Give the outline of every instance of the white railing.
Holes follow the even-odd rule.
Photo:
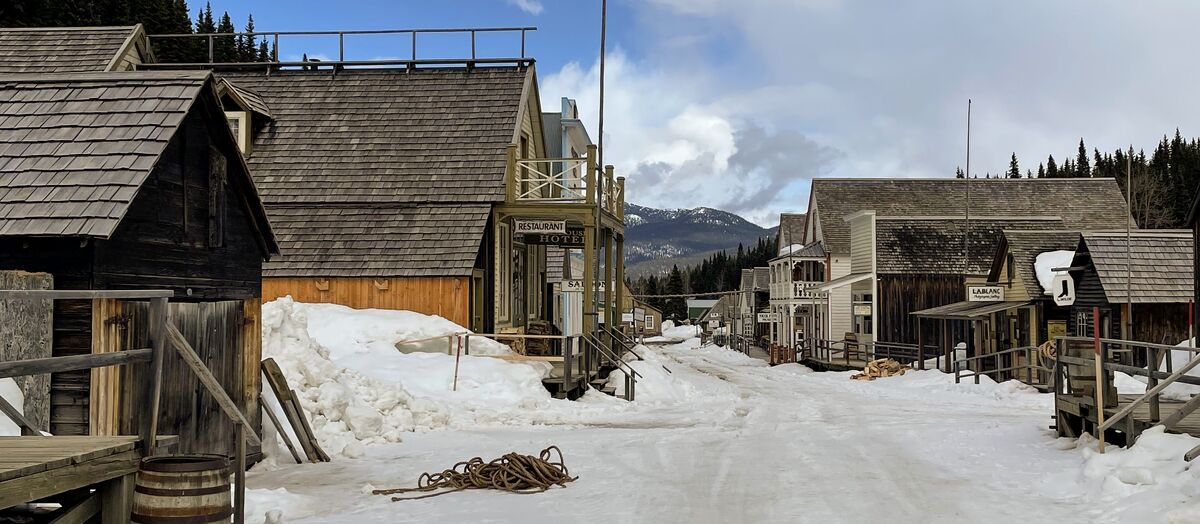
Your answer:
[[[515,180],[516,201],[530,201],[587,202],[587,188],[589,181],[585,175],[587,168],[587,157],[579,158],[535,159],[523,159],[515,160]],[[557,166],[557,171],[549,166]]]
[[[820,291],[819,286],[824,282],[808,281],[791,281],[787,282],[779,282],[771,283],[769,290],[771,300],[778,302],[798,300],[818,300],[826,298],[826,292]]]

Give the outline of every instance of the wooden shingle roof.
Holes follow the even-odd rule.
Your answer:
[[[211,76],[206,72],[140,72],[136,73],[92,73],[9,75],[0,77],[0,235],[55,235],[109,237]]]
[[[283,255],[264,264],[264,277],[276,277],[318,275],[332,277],[453,276],[470,275],[490,209],[488,204],[399,206],[273,207],[269,209],[276,236],[283,249]]]
[[[1038,254],[1054,251],[1074,251],[1079,243],[1080,235],[1079,231],[1061,230],[1004,230],[999,245],[994,253],[989,281],[999,278],[1000,272],[1006,263],[1006,253],[1013,257],[1013,279],[1021,281],[1025,290],[1036,297],[1042,293],[1041,285],[1038,281],[1034,266]]]
[[[1126,301],[1127,282],[1131,282],[1132,303],[1187,303],[1193,296],[1193,234],[1187,230],[1136,230],[1129,236],[1127,270],[1127,241],[1125,232],[1083,233],[1073,266],[1086,264],[1089,260],[1096,270],[1108,301],[1112,303],[1122,303]]]
[[[815,213],[818,227],[827,249],[834,253],[848,253],[850,248],[850,228],[844,217],[859,211],[874,210],[878,217],[962,217],[965,213],[967,181],[962,179],[829,179],[819,178],[812,181],[810,213]],[[1114,179],[1094,178],[1044,179],[970,179],[970,215],[974,218],[1058,217],[1065,229],[1118,229],[1126,227],[1125,201]]]
[[[904,219],[878,218],[876,224],[877,272],[885,274],[964,274],[964,258],[963,247],[965,223],[963,219]],[[1033,230],[1062,229],[1062,221],[1057,219],[1032,217],[1027,219],[972,219],[968,258],[965,268],[966,274],[981,275],[989,272],[1003,230]]]
[[[504,199],[505,147],[514,141],[519,110],[531,68],[497,67],[493,68],[392,70],[303,71],[221,74],[236,85],[259,94],[275,118],[255,136],[254,151],[248,160],[266,204],[333,203],[360,203],[497,202]]]
[[[0,28],[0,74],[15,73],[69,73],[105,71],[113,60],[124,47],[135,31],[135,26],[122,27],[29,28]]]
[[[802,213],[781,213],[778,234],[778,247],[781,251],[785,249],[790,245],[803,244],[806,214]]]

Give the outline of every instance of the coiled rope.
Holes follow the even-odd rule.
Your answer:
[[[496,489],[519,494],[543,493],[555,485],[566,487],[566,483],[574,481],[579,477],[571,477],[565,464],[561,450],[556,446],[550,446],[540,452],[538,456],[524,455],[512,452],[486,463],[479,457],[457,463],[451,468],[438,473],[422,473],[415,488],[378,489],[371,492],[376,495],[387,495],[422,492],[428,494],[409,497],[392,497],[391,501],[415,500],[433,497],[469,489]],[[552,461],[553,455],[557,453],[557,461]]]

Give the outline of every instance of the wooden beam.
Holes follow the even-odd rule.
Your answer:
[[[299,406],[298,402],[294,402],[294,396],[277,364],[272,357],[261,361],[261,369],[280,406],[289,422],[302,449],[310,462],[322,462],[322,453],[318,452],[311,436],[306,433],[308,426],[302,410]]]
[[[261,438],[253,431],[249,422],[233,400],[226,393],[218,380],[213,376],[187,341],[174,325],[168,322],[166,326],[167,339],[173,344],[181,358],[215,399],[227,416],[236,423],[241,423],[247,427],[246,437],[255,445],[261,445]]]
[[[144,299],[172,297],[175,293],[171,290],[0,290],[0,300],[74,300],[97,299]]]
[[[166,298],[156,298],[151,300],[149,311],[148,325],[149,340],[152,346],[152,356],[150,366],[149,382],[145,386],[146,395],[141,432],[143,450],[146,457],[153,456],[157,439],[158,419],[160,412],[160,404],[162,385],[163,362],[167,344],[166,328],[169,322],[168,302]]]
[[[108,366],[121,365],[152,361],[152,349],[137,349],[113,353],[91,354],[0,362],[0,378],[84,370]]]
[[[128,473],[109,480],[101,486],[98,492],[101,499],[101,524],[127,524],[130,520],[136,473]]]
[[[34,425],[24,418],[23,414],[2,397],[0,397],[0,411],[19,426],[22,428],[22,435],[29,435],[42,436],[42,434]]]
[[[295,447],[274,411],[260,392],[259,397],[260,404],[268,416],[271,422],[281,436],[290,452],[297,464],[302,464],[303,460],[299,455]]]
[[[0,482],[0,509],[6,508],[99,483],[137,471],[141,453],[133,449],[123,452],[69,466],[56,468]]]

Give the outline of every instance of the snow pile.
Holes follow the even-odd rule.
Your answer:
[[[295,303],[289,296],[263,305],[263,356],[275,359],[298,397],[322,446],[330,453],[351,457],[361,456],[363,444],[400,441],[402,433],[419,429],[466,426],[503,419],[504,408],[536,406],[547,402],[550,394],[540,382],[550,367],[543,363],[513,363],[487,357],[463,356],[459,365],[457,391],[452,391],[455,361],[452,355],[428,352],[401,353],[395,346],[397,342],[466,331],[459,326],[442,318],[403,311],[355,310],[340,305]],[[501,352],[498,347],[473,341],[471,351]]]
[[[647,341],[654,342],[679,342],[700,336],[701,328],[697,325],[676,325],[672,320],[667,320],[661,323],[661,335],[659,336],[648,338]]]
[[[850,381],[861,385],[861,392],[889,399],[901,398],[926,399],[931,395],[939,394],[943,402],[954,400],[964,403],[977,404],[981,403],[988,404],[998,403],[1052,412],[1054,399],[1052,395],[1040,393],[1037,389],[1016,380],[1010,380],[1000,383],[986,376],[980,376],[978,385],[974,383],[974,377],[965,378],[959,383],[955,382],[954,375],[931,369],[924,370],[910,370],[903,375],[875,381]],[[829,374],[838,376],[842,380],[856,373],[852,371]]]
[[[1045,294],[1049,295],[1053,293],[1052,286],[1057,273],[1051,270],[1054,268],[1061,268],[1070,266],[1075,255],[1074,251],[1062,250],[1039,253],[1035,259],[1035,271],[1037,279]]]
[[[0,378],[0,396],[18,411],[23,411],[23,394],[13,378]],[[2,413],[0,413],[0,436],[21,436],[20,426]]]
[[[1122,499],[1120,505],[1129,515],[1145,521],[1166,522],[1200,522],[1200,468],[1192,468],[1182,459],[1185,453],[1200,443],[1200,439],[1185,435],[1167,434],[1161,425],[1144,431],[1134,446],[1127,448],[1106,445],[1106,453],[1099,454],[1096,440],[1086,435],[1076,442],[1084,460],[1080,478],[1092,497],[1104,500]]]
[[[248,524],[283,524],[289,519],[297,519],[319,514],[323,504],[319,501],[312,498],[290,492],[285,488],[281,487],[274,489],[247,489],[246,494],[244,515]]]
[[[801,244],[793,244],[788,246],[784,247],[779,250],[779,256],[789,255],[798,252],[802,250],[804,246]]]

